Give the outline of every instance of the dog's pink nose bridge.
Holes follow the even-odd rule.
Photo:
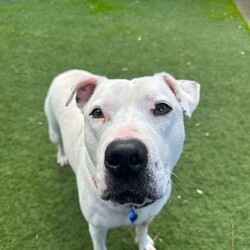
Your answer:
[[[141,137],[140,134],[137,129],[129,127],[130,126],[126,126],[119,128],[114,134],[115,138],[121,139],[128,138],[139,138]]]

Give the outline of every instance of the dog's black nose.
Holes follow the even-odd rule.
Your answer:
[[[116,140],[110,143],[106,149],[105,154],[105,166],[112,174],[117,175],[134,175],[138,173],[146,167],[148,159],[146,146],[140,141],[136,139],[129,139],[127,140]]]

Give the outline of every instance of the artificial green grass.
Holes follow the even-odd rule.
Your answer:
[[[58,168],[55,159],[55,148],[48,140],[46,122],[43,111],[43,102],[49,85],[53,77],[62,71],[74,68],[80,68],[112,78],[129,78],[147,75],[162,71],[168,71],[178,78],[195,80],[201,83],[202,91],[200,105],[191,120],[186,119],[186,145],[181,159],[174,171],[179,178],[173,177],[174,186],[171,198],[162,212],[153,222],[150,227],[150,234],[155,238],[157,249],[179,250],[208,249],[232,249],[232,238],[234,239],[234,248],[242,250],[250,249],[249,231],[250,189],[249,122],[250,40],[249,31],[231,0],[181,0],[112,1],[56,0],[50,1],[0,0],[0,197],[0,250],[13,249],[91,249],[91,242],[86,224],[80,212],[74,176],[70,168]],[[108,237],[108,249],[136,249],[134,242],[134,231],[130,229],[112,229]],[[197,194],[196,189],[202,190],[204,194]],[[232,224],[235,232],[232,237]]]

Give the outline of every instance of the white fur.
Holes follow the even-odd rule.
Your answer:
[[[171,172],[181,154],[185,136],[183,118],[184,107],[190,116],[198,104],[199,98],[199,84],[189,81],[177,81],[165,72],[149,77],[145,77],[128,80],[110,80],[104,77],[96,76],[88,72],[80,70],[70,70],[56,77],[53,81],[48,93],[45,103],[45,110],[49,126],[49,133],[51,141],[58,145],[57,161],[62,167],[69,162],[76,175],[81,210],[89,225],[89,230],[95,250],[106,250],[105,242],[108,229],[131,224],[128,217],[128,206],[121,205],[111,201],[106,201],[101,199],[109,187],[106,181],[107,176],[104,164],[104,152],[109,143],[118,138],[123,139],[131,136],[140,139],[148,148],[148,161],[147,166],[151,179],[149,187],[154,189],[158,199],[152,204],[136,210],[138,217],[135,223],[136,231],[136,240],[140,250],[155,250],[154,243],[147,233],[148,224],[160,211],[166,202],[171,192]],[[77,103],[72,100],[75,95],[82,96],[78,89],[84,87],[85,81],[91,84],[90,92],[95,89],[89,100],[81,100]],[[156,117],[152,114],[155,104],[161,102],[165,102],[174,109],[164,116]],[[101,107],[106,117],[105,120],[95,119],[89,115],[95,106]],[[175,93],[176,85],[181,93]],[[171,82],[167,81],[168,77],[171,77]]]

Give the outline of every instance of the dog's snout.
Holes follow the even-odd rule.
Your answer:
[[[113,174],[118,175],[134,175],[138,173],[146,167],[148,159],[146,146],[140,141],[136,139],[131,139],[127,140],[116,140],[110,143],[107,148],[105,154],[105,165],[108,170]]]

